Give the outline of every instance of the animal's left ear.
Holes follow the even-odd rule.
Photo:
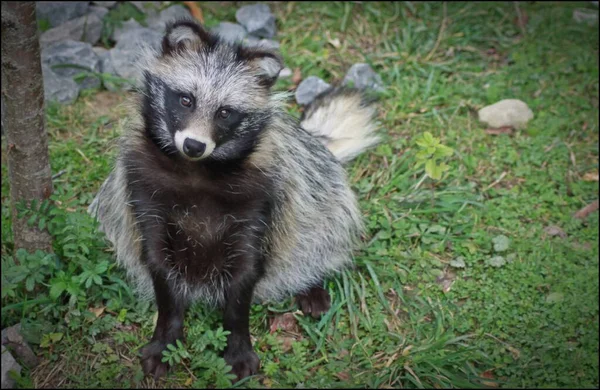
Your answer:
[[[244,55],[248,61],[255,74],[259,79],[261,84],[269,88],[274,85],[283,66],[283,59],[280,54],[274,51],[262,49],[251,49],[245,51]]]
[[[206,45],[210,46],[215,44],[216,38],[209,33],[197,23],[194,20],[183,19],[172,23],[167,26],[165,35],[162,42],[163,55],[169,55],[185,49],[199,49]]]

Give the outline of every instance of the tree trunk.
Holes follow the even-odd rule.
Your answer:
[[[27,218],[18,218],[16,208],[18,202],[25,201],[28,206],[34,198],[40,202],[49,197],[53,191],[49,161],[47,135],[45,127],[44,95],[35,7],[35,2],[3,2],[1,3],[2,85],[2,95],[5,108],[4,129],[7,140],[8,167],[10,186],[12,221],[15,249],[23,248],[31,252],[37,249],[48,251],[52,250],[50,234],[46,231],[41,231],[35,226],[31,227],[27,226]]]

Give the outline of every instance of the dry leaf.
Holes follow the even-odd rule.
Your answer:
[[[495,128],[489,128],[485,130],[486,135],[487,134],[493,135],[506,134],[512,134],[512,133],[514,129],[512,126],[503,126],[505,127]]]
[[[99,307],[97,308],[91,308],[87,309],[92,313],[95,314],[96,318],[100,317],[105,310],[105,307]]]
[[[495,379],[495,378],[491,370],[489,370],[482,373],[481,377],[487,379]],[[498,383],[494,382],[484,381],[482,381],[482,384],[489,387],[498,387]]]
[[[598,199],[575,213],[574,216],[575,218],[582,219],[586,218],[589,214],[597,210],[599,205]]]
[[[599,181],[599,173],[596,171],[592,171],[594,172],[588,172],[583,175],[583,180],[586,181]]]
[[[568,236],[567,235],[560,227],[553,225],[544,228],[544,232],[545,232],[550,236],[558,236],[562,238],[566,238]]]
[[[183,3],[187,6],[190,12],[194,18],[198,20],[203,24],[204,24],[204,20],[202,11],[200,7],[198,6],[196,2],[192,1],[184,1]]]
[[[185,385],[186,386],[191,386],[191,385],[193,381],[192,377],[190,377],[186,380]]]
[[[294,85],[298,85],[302,80],[301,68],[295,68],[291,80]]]
[[[270,334],[275,333],[279,328],[280,330],[294,333],[298,333],[298,328],[296,319],[292,313],[283,313],[285,314],[275,316],[271,321],[270,330]]]
[[[348,381],[350,379],[350,375],[346,372],[339,372],[334,375],[342,381]]]

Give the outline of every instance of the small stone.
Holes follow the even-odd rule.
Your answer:
[[[218,25],[211,29],[211,32],[218,34],[220,38],[227,42],[234,43],[243,41],[247,35],[247,31],[242,25],[235,23],[226,22],[222,22]]]
[[[493,128],[507,127],[511,126],[518,129],[523,128],[533,117],[533,113],[529,108],[526,103],[516,99],[506,99],[483,108],[478,112],[479,120],[484,123]]]
[[[42,67],[44,90],[44,97],[46,102],[56,101],[62,104],[69,104],[75,101],[79,94],[79,87],[75,81],[70,77],[59,76],[47,65],[43,64]]]
[[[503,252],[507,250],[509,248],[510,244],[510,239],[504,235],[498,235],[492,239],[493,246],[495,252]]]
[[[313,101],[317,96],[326,90],[330,88],[330,84],[315,76],[310,76],[303,80],[298,86],[295,92],[296,102],[301,105],[307,105]]]
[[[261,38],[271,38],[275,36],[276,32],[275,16],[271,12],[269,7],[265,4],[253,4],[255,5],[242,6],[236,13],[236,19],[241,25],[245,27],[249,34]]]
[[[342,82],[343,85],[348,85],[352,83],[355,88],[362,89],[370,88],[377,91],[383,91],[383,83],[380,76],[366,63],[358,63],[353,65],[348,71]]]
[[[279,42],[273,40],[267,39],[259,39],[253,36],[248,36],[243,42],[244,45],[251,48],[263,48],[269,50],[278,50],[280,46]]]
[[[40,35],[40,44],[42,47],[46,47],[54,43],[67,40],[82,41],[87,42],[93,45],[98,42],[101,36],[103,26],[102,19],[95,11],[88,14],[69,21],[46,31]],[[106,11],[103,7],[99,9]],[[96,8],[100,7],[92,7]]]
[[[21,325],[20,323],[2,330],[2,345],[10,347],[14,354],[30,368],[36,367],[38,363],[38,359],[37,358],[21,334]]]
[[[487,260],[487,264],[493,267],[498,268],[499,268],[506,264],[504,257],[500,256],[495,256]]]
[[[451,266],[455,268],[466,268],[465,259],[463,256],[460,256],[450,261],[450,266]]]
[[[282,69],[279,74],[279,78],[286,78],[291,77],[293,73],[291,69],[286,67]]]
[[[158,14],[149,16],[146,20],[148,27],[161,33],[164,33],[166,28],[166,24],[173,21],[181,19],[193,19],[188,9],[180,5],[174,5],[163,10]]]
[[[573,18],[576,22],[581,23],[588,23],[586,24],[592,25],[598,22],[598,12],[596,11],[591,10],[587,9],[577,9],[573,11]]]
[[[42,50],[41,55],[42,63],[49,66],[56,75],[71,78],[81,73],[86,69],[92,72],[98,72],[100,64],[99,58],[93,50],[91,45],[87,43],[70,40],[55,43]],[[100,86],[100,80],[96,77],[92,75],[86,77],[78,84],[80,90],[90,88],[96,88]],[[74,67],[53,67],[56,65],[74,65]]]
[[[21,367],[16,361],[13,357],[8,349],[2,344],[1,351],[1,389],[11,389],[15,387],[15,382],[9,375],[9,371],[13,370],[19,373],[21,372]]]
[[[89,2],[75,1],[50,2],[46,1],[38,1],[36,4],[36,17],[38,21],[47,20],[51,27],[56,27],[70,20],[77,18],[86,14],[89,6]]]

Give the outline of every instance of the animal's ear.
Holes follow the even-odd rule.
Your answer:
[[[183,19],[171,23],[167,25],[166,32],[162,42],[163,55],[170,55],[187,49],[198,50],[207,45],[212,46],[216,42],[216,38],[209,33],[197,23],[195,21],[188,19]]]
[[[269,88],[274,85],[283,66],[283,59],[280,54],[274,51],[265,49],[246,49],[244,52],[244,56],[247,60],[254,73],[259,79],[261,84]]]

